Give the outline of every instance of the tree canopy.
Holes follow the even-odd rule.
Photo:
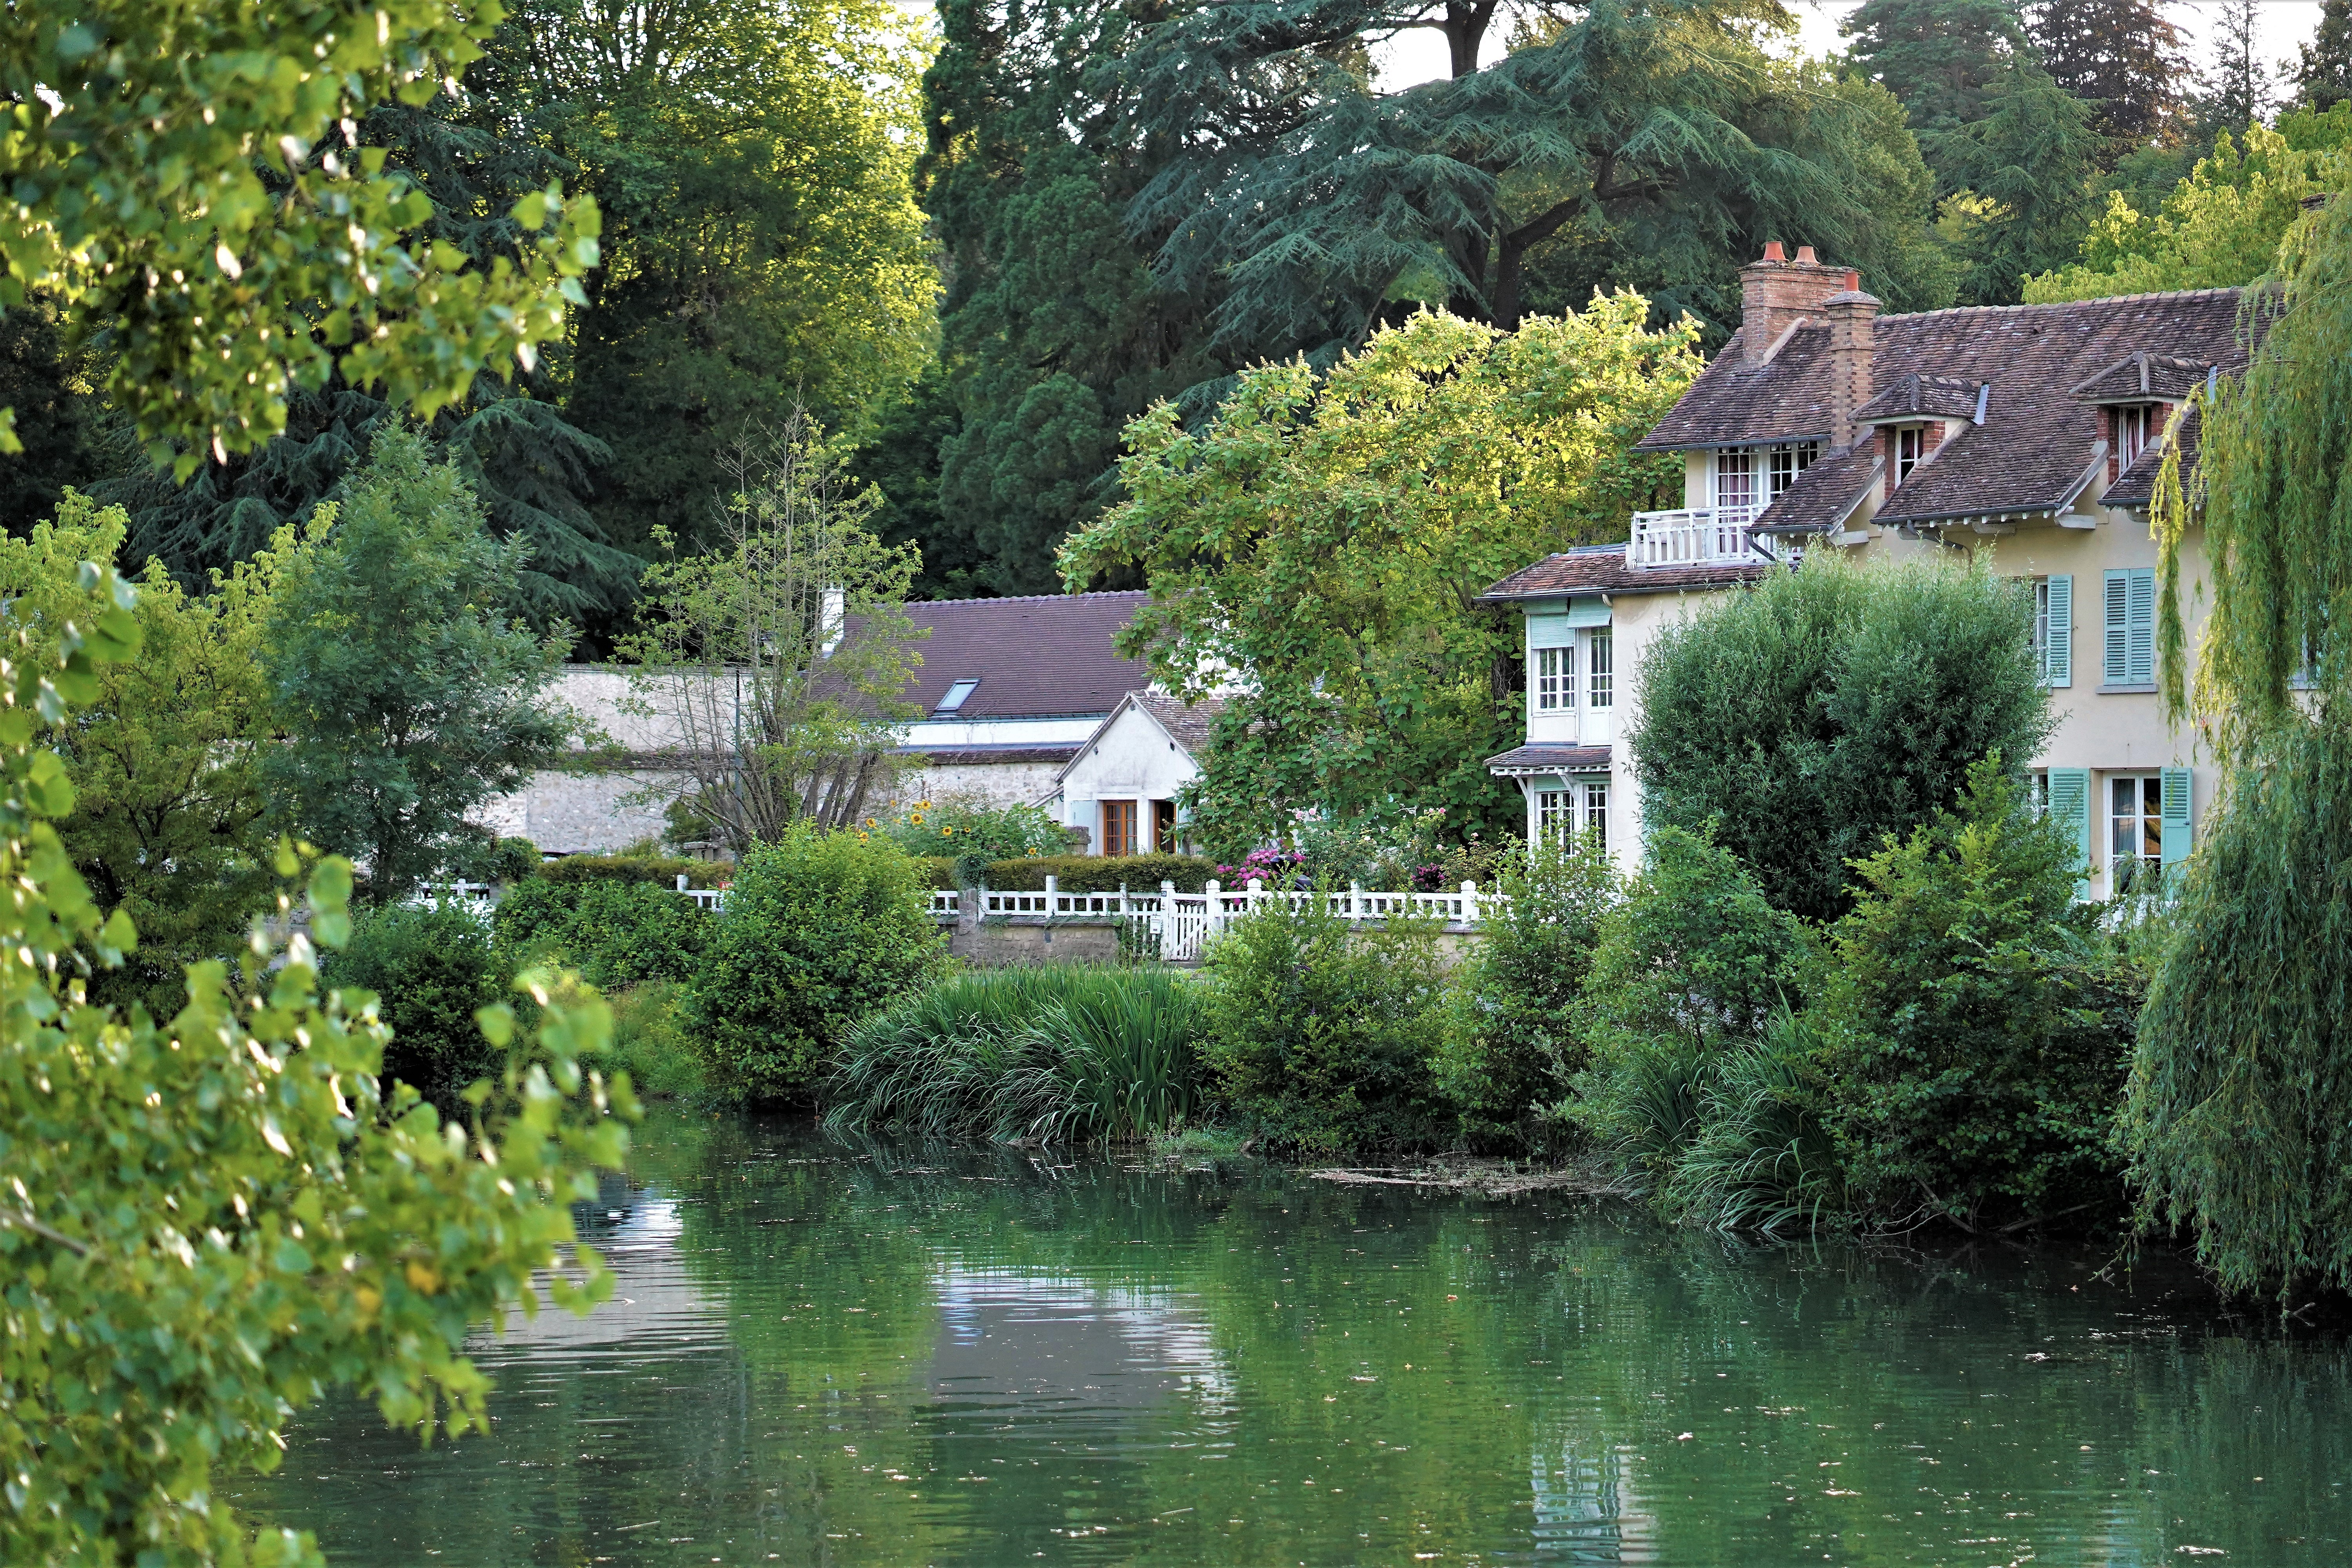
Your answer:
[[[2226,132],[2152,215],[2142,215],[2123,192],[2111,193],[2105,214],[2090,226],[2074,264],[2026,279],[2023,298],[2036,303],[2135,293],[2244,285],[2273,272],[2281,242],[2302,215],[2304,200],[2341,187],[2352,151],[2352,104],[2340,102],[2324,114],[2297,110],[2281,117],[2274,131],[2257,123],[2245,128],[2242,146]]]
[[[2096,129],[2107,141],[2110,160],[2136,146],[2169,141],[2182,132],[2189,110],[2188,84],[2194,80],[2182,52],[2183,39],[2179,29],[2165,16],[2158,0],[2028,0],[2028,28],[2048,72],[2064,91],[2094,108]]]
[[[393,0],[363,5],[310,0],[265,7],[136,7],[109,13],[102,26],[79,5],[38,0],[15,7],[0,44],[0,89],[12,107],[0,153],[10,204],[0,219],[0,310],[16,310],[35,289],[68,307],[77,343],[105,333],[110,353],[106,392],[149,456],[185,477],[208,455],[249,450],[282,429],[289,390],[323,385],[331,372],[429,416],[468,395],[480,370],[530,369],[541,344],[562,336],[564,301],[597,258],[595,207],[551,185],[515,203],[510,216],[527,237],[514,258],[486,268],[422,233],[432,204],[354,133],[357,121],[379,102],[423,103],[479,52],[498,16],[495,5],[461,14],[440,0]],[[16,450],[12,416],[0,413],[0,450]]]
[[[1679,463],[1629,449],[1697,373],[1691,324],[1649,331],[1647,301],[1627,293],[1598,298],[1580,315],[1526,318],[1516,333],[1430,311],[1381,331],[1320,378],[1303,358],[1246,371],[1216,422],[1187,430],[1172,405],[1161,403],[1130,426],[1119,479],[1129,498],[1069,542],[1061,561],[1073,588],[1116,570],[1143,571],[1153,592],[1121,646],[1150,660],[1156,680],[1189,698],[1220,692],[1227,700],[1192,803],[1194,827],[1211,845],[1235,854],[1287,830],[1297,809],[1344,819],[1405,806],[1445,805],[1463,825],[1508,829],[1518,823],[1517,797],[1486,776],[1482,758],[1517,742],[1517,626],[1471,603],[1490,583],[1552,550],[1621,536],[1632,510],[1680,490]]]

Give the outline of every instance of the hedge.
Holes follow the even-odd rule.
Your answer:
[[[730,880],[734,867],[725,862],[709,862],[688,858],[618,855],[571,855],[544,864],[541,875],[556,883],[577,883],[602,880],[638,881],[675,889],[678,875],[687,876],[689,888],[712,888]]]
[[[1041,890],[1048,875],[1055,877],[1058,889],[1070,892],[1116,892],[1123,883],[1132,891],[1157,891],[1163,880],[1173,882],[1178,891],[1198,893],[1216,873],[1216,863],[1204,858],[1167,854],[1126,857],[1062,856],[1028,858],[991,862],[984,872],[988,888],[1004,890]]]

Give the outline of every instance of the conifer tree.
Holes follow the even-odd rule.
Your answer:
[[[2184,84],[2189,79],[2179,29],[2165,17],[2156,0],[2041,0],[2027,12],[2028,29],[2051,76],[2066,92],[2095,106],[2096,127],[2110,144],[2110,156],[2119,156],[2130,148],[2171,140],[2180,132],[2187,102]]]
[[[1924,133],[1950,132],[1980,119],[1987,87],[2016,59],[2037,58],[2014,0],[1866,0],[1841,24],[1841,33],[1853,40],[1850,52],[1856,66],[1901,100],[1915,130]]]
[[[2210,91],[2202,106],[2206,123],[2235,132],[2264,118],[2273,98],[2269,71],[2258,57],[2257,0],[2222,0],[2215,16],[2215,44]]]
[[[2302,106],[2323,111],[2352,96],[2352,0],[2323,0],[2319,25],[2315,37],[2298,47],[2299,58],[2294,79]]]

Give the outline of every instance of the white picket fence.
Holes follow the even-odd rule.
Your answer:
[[[1167,881],[1155,891],[1122,888],[1114,892],[1066,892],[1050,875],[1043,890],[972,889],[978,919],[1128,921],[1153,938],[1163,961],[1185,963],[1197,960],[1209,939],[1261,909],[1279,903],[1301,911],[1321,896],[1330,913],[1357,924],[1401,914],[1436,918],[1452,926],[1472,927],[1508,908],[1506,896],[1479,890],[1475,881],[1464,881],[1458,889],[1434,892],[1370,891],[1357,884],[1326,892],[1273,889],[1254,878],[1242,889],[1226,889],[1213,879],[1198,894],[1180,893]],[[931,914],[942,922],[962,919],[965,893],[943,889],[931,894]]]

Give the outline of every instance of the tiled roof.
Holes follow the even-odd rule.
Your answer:
[[[2063,504],[2095,466],[2100,412],[2078,389],[2100,393],[2126,375],[2136,385],[2144,353],[2151,389],[2181,385],[2190,363],[2233,372],[2246,358],[2240,334],[2241,289],[2212,289],[2029,306],[1970,308],[1878,319],[1874,325],[1873,385],[1892,390],[1911,376],[1990,386],[1983,426],[1968,426],[1917,468],[1876,516],[1887,524],[2046,510]],[[1738,335],[1640,446],[1652,450],[1767,443],[1822,437],[1831,433],[1830,334],[1827,327],[1804,327],[1764,366],[1746,363]]]
[[[1204,698],[1189,704],[1172,696],[1151,689],[1129,693],[1137,705],[1143,709],[1187,751],[1197,759],[1205,754],[1213,740],[1215,724],[1225,705],[1223,699]]]
[[[2100,372],[2070,389],[2072,395],[2095,404],[2147,402],[2152,399],[2180,401],[2206,379],[2216,361],[2180,357],[2140,352]]]
[[[1076,742],[1064,744],[1013,744],[928,748],[920,746],[901,747],[898,750],[904,755],[922,755],[931,766],[1004,764],[1025,763],[1066,763],[1076,755],[1081,747]]]
[[[1526,745],[1486,760],[1489,772],[1496,773],[1605,771],[1610,765],[1611,749],[1608,745],[1573,747]]]
[[[1984,382],[1914,373],[1902,376],[1863,405],[1855,416],[1857,422],[1867,423],[1899,420],[1907,415],[1973,419],[1987,385]]]
[[[1148,600],[1147,593],[1135,592],[925,602],[908,605],[908,618],[932,634],[912,645],[922,659],[905,698],[929,716],[955,680],[977,679],[979,684],[952,716],[958,720],[1064,717],[1108,714],[1124,695],[1150,680],[1144,663],[1118,657],[1111,641]]]
[[[1711,589],[1738,584],[1759,578],[1769,564],[1759,557],[1756,564],[1633,568],[1626,563],[1623,544],[1588,546],[1546,557],[1495,584],[1476,602],[1503,603],[1577,594],[1669,592],[1685,589]]]
[[[1885,465],[1878,442],[1869,441],[1834,451],[1808,467],[1759,519],[1755,527],[1765,531],[1830,531],[1843,525],[1864,500]]]

